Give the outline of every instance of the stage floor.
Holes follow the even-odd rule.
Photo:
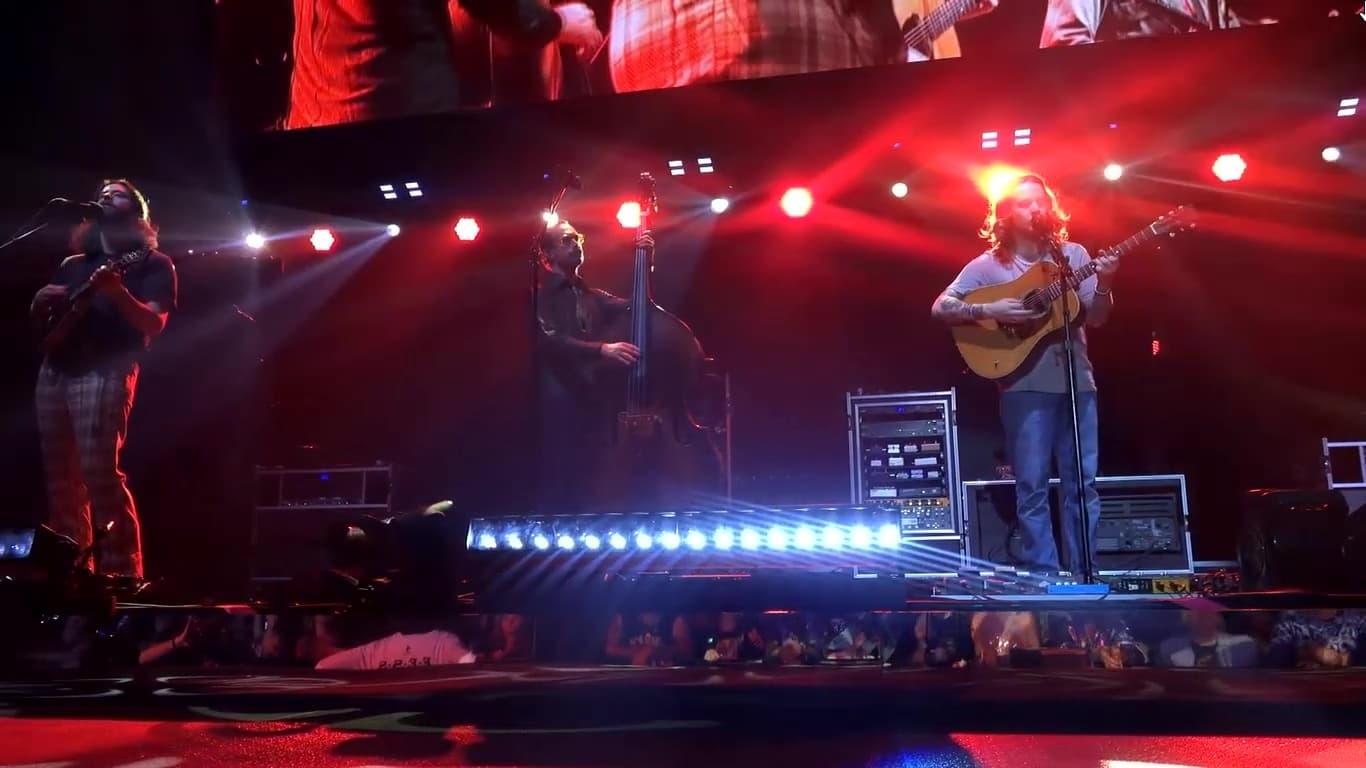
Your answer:
[[[1366,766],[1366,671],[1044,670],[884,669],[873,667],[744,667],[668,669],[511,665],[454,667],[325,674],[302,670],[140,672],[130,676],[0,683],[0,765],[103,766],[240,765],[750,765],[757,761],[785,766],[1181,766]]]

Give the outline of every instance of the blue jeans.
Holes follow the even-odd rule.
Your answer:
[[[1002,393],[1001,412],[1016,479],[1017,513],[1023,544],[1022,565],[1037,570],[1060,571],[1059,553],[1053,535],[1049,501],[1049,481],[1053,459],[1057,459],[1062,489],[1061,539],[1068,568],[1078,574],[1081,570],[1081,516],[1076,497],[1076,465],[1067,394],[1018,391]],[[1095,480],[1098,466],[1097,411],[1095,392],[1077,392],[1084,487],[1089,520],[1089,542],[1094,557],[1100,506]]]

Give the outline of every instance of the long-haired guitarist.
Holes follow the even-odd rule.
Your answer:
[[[30,309],[36,324],[45,331],[43,360],[36,388],[37,415],[46,473],[50,525],[87,548],[100,533],[92,567],[102,574],[143,577],[139,516],[119,463],[137,383],[140,357],[152,339],[161,333],[176,302],[177,279],[172,261],[157,250],[157,235],[145,197],[132,183],[121,179],[103,182],[98,193],[99,216],[78,226],[71,237],[74,254],[63,261],[49,284],[38,290]]]
[[[1080,570],[1081,516],[1076,496],[1075,459],[1066,386],[1066,358],[1060,334],[1040,341],[1032,356],[1011,375],[998,379],[1001,390],[1001,413],[1016,479],[1017,512],[1024,550],[1018,554],[1023,566],[1057,572],[1061,566],[1053,535],[1048,502],[1048,483],[1052,462],[1056,457],[1064,495],[1062,542],[1070,569]],[[980,234],[991,247],[968,264],[933,304],[932,316],[952,325],[990,320],[1007,325],[1030,322],[1041,314],[1019,298],[1002,298],[984,304],[964,301],[973,291],[1014,281],[1042,263],[1062,255],[1075,270],[1091,259],[1083,247],[1067,240],[1067,216],[1043,178],[1035,175],[1018,176],[990,208]],[[1085,491],[1093,553],[1099,513],[1099,498],[1095,488],[1098,459],[1095,381],[1087,352],[1085,331],[1079,327],[1074,335],[1074,358]],[[1119,263],[1115,256],[1097,258],[1095,275],[1083,280],[1076,291],[1085,325],[1098,326],[1106,321],[1114,307],[1112,289]]]

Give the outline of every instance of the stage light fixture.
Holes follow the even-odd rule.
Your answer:
[[[850,539],[851,543],[855,548],[862,549],[866,549],[872,546],[873,535],[871,529],[863,525],[855,525],[850,532]]]
[[[899,527],[893,524],[884,524],[879,528],[877,538],[878,547],[887,548],[893,548],[897,546],[900,541],[900,532]]]
[[[642,531],[635,534],[635,545],[637,549],[643,550],[647,550],[652,548],[654,541],[649,533]]]
[[[393,184],[379,184],[379,189],[384,199],[389,200],[396,200],[399,196]]]
[[[769,529],[766,539],[766,543],[768,548],[779,551],[786,549],[788,542],[788,535],[784,528],[775,526]]]
[[[711,158],[707,157],[697,159],[699,173],[705,174],[714,173],[714,167]]]
[[[730,528],[721,527],[716,529],[713,535],[713,542],[716,548],[720,550],[729,550],[733,547],[735,537],[733,532]]]
[[[832,550],[837,550],[843,547],[845,535],[843,529],[838,526],[827,526],[822,533],[821,543],[824,548]]]
[[[1218,155],[1211,168],[1214,174],[1220,181],[1227,183],[1238,181],[1242,178],[1247,168],[1247,164],[1239,154],[1233,153]]]
[[[999,145],[999,133],[996,131],[985,131],[981,133],[981,148],[986,149],[996,149]]]
[[[399,225],[395,224],[389,224],[386,228],[386,232],[389,237],[397,237],[401,233],[401,229]]]
[[[36,529],[23,529],[21,530],[12,530],[0,531],[0,559],[26,559],[32,551],[36,535]]]
[[[752,551],[758,549],[761,544],[761,537],[757,530],[746,528],[741,531],[739,539],[742,549]]]
[[[642,219],[642,210],[638,201],[628,201],[621,204],[616,215],[617,220],[622,228],[632,229],[640,227]]]
[[[1014,130],[1014,146],[1021,146],[1028,145],[1031,143],[1032,131],[1028,127]]]
[[[626,549],[628,543],[625,536],[618,532],[613,532],[609,534],[608,541],[609,546],[614,550],[621,551]]]
[[[556,212],[547,210],[542,212],[541,217],[547,228],[555,227],[559,224],[560,218]]]
[[[670,160],[668,163],[670,174],[674,176],[680,176],[685,175],[685,168],[682,160]]]
[[[696,529],[690,529],[683,539],[687,547],[695,551],[703,549],[706,545],[707,539],[705,535],[700,531]]]
[[[661,546],[666,550],[672,551],[677,549],[681,543],[681,539],[678,533],[674,531],[664,531],[659,535],[658,539]]]
[[[899,199],[905,198],[908,194],[909,188],[905,182],[899,181],[892,184],[890,192],[893,196]]]
[[[586,549],[593,551],[597,551],[601,546],[601,540],[596,534],[588,533],[583,535],[583,543]]]
[[[244,244],[249,248],[253,250],[261,250],[266,244],[266,240],[265,236],[257,232],[251,232],[244,237]]]
[[[796,547],[803,550],[810,550],[815,548],[817,538],[814,530],[806,526],[799,526],[794,533],[793,540]]]
[[[1334,163],[1341,159],[1341,152],[1339,148],[1331,146],[1324,148],[1321,153],[1322,159],[1327,162]]]
[[[415,181],[404,182],[404,187],[409,197],[414,198],[422,197],[424,193],[421,188],[419,183]]]
[[[794,187],[786,190],[780,200],[780,207],[787,216],[794,218],[806,217],[813,207],[813,197],[809,189],[802,187]]]
[[[718,197],[712,199],[710,203],[710,208],[713,213],[718,214],[726,212],[730,205],[730,201],[724,197]]]
[[[1018,178],[1029,173],[1023,169],[1003,164],[993,164],[987,168],[974,171],[975,182],[990,204],[994,204],[1001,199]]]
[[[1345,98],[1340,101],[1339,107],[1337,113],[1337,117],[1347,117],[1354,116],[1357,112],[1359,104],[1359,98]]]
[[[336,237],[329,229],[323,228],[319,228],[312,231],[309,241],[316,252],[325,252],[330,251],[336,242]]]
[[[1115,163],[1108,163],[1103,170],[1103,177],[1109,181],[1117,181],[1123,176],[1124,170],[1122,165]]]
[[[574,537],[567,533],[562,533],[557,538],[556,543],[559,548],[563,550],[569,551],[574,549],[576,543]]]
[[[454,232],[459,240],[467,242],[475,240],[481,231],[476,219],[469,217],[461,217],[453,227]]]
[[[538,550],[543,551],[549,549],[551,543],[549,537],[543,533],[538,532],[531,536],[531,542],[533,547]]]

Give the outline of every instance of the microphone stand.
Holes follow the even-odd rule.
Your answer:
[[[1085,584],[1094,583],[1090,530],[1090,516],[1085,493],[1085,479],[1083,473],[1082,445],[1079,422],[1079,412],[1075,382],[1074,337],[1069,297],[1069,293],[1073,288],[1075,276],[1069,261],[1063,253],[1061,243],[1055,236],[1044,237],[1045,246],[1059,268],[1064,334],[1063,338],[1066,363],[1066,392],[1068,396],[1075,465],[1074,469],[1076,481],[1074,490],[1079,505],[1081,529],[1081,552],[1080,575]],[[1063,509],[1065,514],[1067,488],[1061,488]],[[1075,569],[1078,564],[1068,563]],[[1064,525],[1069,525],[1070,521],[1064,520]]]
[[[76,211],[81,220],[93,218],[95,213],[85,214],[87,206],[97,213],[99,209],[95,207],[95,203],[85,203],[75,204],[64,198],[54,198],[34,213],[19,229],[19,233],[0,244],[0,251],[5,250],[18,243],[36,234],[49,228],[58,217],[65,211]],[[39,221],[35,226],[34,221]]]
[[[35,217],[31,217],[21,228],[27,227],[24,231],[10,238],[0,245],[0,250],[4,250],[48,228],[51,224],[51,220],[43,221],[35,226],[29,226],[33,219],[42,214],[41,210]]]

